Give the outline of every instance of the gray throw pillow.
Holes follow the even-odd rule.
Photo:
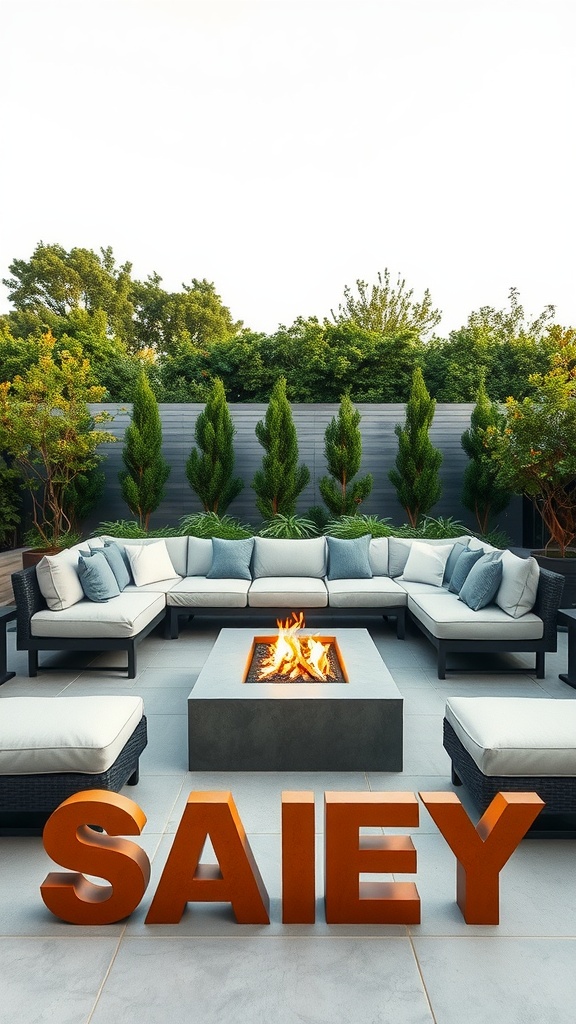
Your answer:
[[[98,549],[87,555],[79,554],[78,563],[78,574],[82,588],[86,597],[92,601],[101,603],[119,595],[120,591],[116,578],[102,550]]]
[[[450,583],[455,566],[460,555],[467,549],[467,544],[460,542],[456,542],[448,558],[445,569],[443,584],[447,585]]]
[[[241,579],[252,580],[250,565],[254,543],[254,537],[237,540],[231,540],[212,538],[213,555],[211,567],[207,574],[208,579]]]
[[[500,586],[503,568],[501,559],[490,552],[484,555],[473,565],[464,582],[460,591],[458,599],[467,604],[472,610],[476,611],[488,605],[494,598]]]
[[[460,554],[454,567],[448,589],[452,593],[459,594],[467,576],[473,566],[483,555],[482,549],[473,550],[467,549]]]
[[[369,559],[370,535],[366,535],[352,539],[343,539],[331,537],[327,537],[328,547],[328,580],[345,579],[368,579],[373,577]]]
[[[119,590],[123,591],[127,585],[131,582],[131,575],[127,566],[124,555],[118,544],[112,541],[105,541],[103,551],[104,556],[109,564],[113,572],[118,584]]]

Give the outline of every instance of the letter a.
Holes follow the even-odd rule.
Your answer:
[[[43,836],[45,850],[52,859],[64,866],[79,869],[71,873],[55,872],[48,874],[41,886],[41,894],[45,904],[54,915],[69,923],[91,925],[110,924],[128,917],[141,901],[150,878],[150,863],[144,851],[134,843],[116,837],[120,835],[139,835],[146,822],[146,815],[135,802],[120,794],[103,790],[92,790],[75,794],[63,802],[53,813],[45,825]],[[104,886],[91,883],[79,871],[109,879],[112,885]],[[90,828],[86,823],[102,826],[109,835],[104,835]]]
[[[467,924],[499,924],[499,873],[545,804],[536,793],[497,793],[475,828],[456,794],[448,792],[420,792],[419,795],[457,859],[457,903]]]
[[[269,924],[268,908],[269,904],[268,896],[231,794],[227,792],[191,792],[157,889],[146,918],[146,924],[178,923],[188,902],[231,902],[238,924]],[[205,865],[199,863],[203,848],[209,836],[219,864]]]

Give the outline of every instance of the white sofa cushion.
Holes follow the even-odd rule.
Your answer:
[[[442,586],[447,560],[454,547],[453,543],[438,545],[426,545],[414,540],[411,545],[409,553],[401,578],[407,582],[424,583],[438,587]]]
[[[246,607],[250,581],[238,579],[213,579],[197,576],[188,576],[172,586],[166,595],[166,602],[169,606],[214,608],[221,607]]]
[[[164,580],[177,578],[177,574],[169,556],[165,541],[161,539],[149,544],[136,546],[127,544],[126,548],[134,581],[137,587],[155,583]]]
[[[40,591],[45,599],[49,609],[56,611],[68,608],[84,599],[84,592],[79,577],[77,568],[78,564],[79,550],[77,546],[53,555],[45,555],[36,566],[36,574]]]
[[[185,572],[180,575],[197,576],[206,576],[210,569],[212,564],[212,558],[213,548],[211,538],[199,538],[190,536],[188,539],[188,552]]]
[[[459,601],[456,595],[447,594],[444,590],[437,595],[417,594],[408,596],[408,609],[429,631],[433,636],[443,639],[522,640],[540,639],[543,634],[543,621],[531,612],[516,621],[493,603],[475,612],[464,603]]]
[[[248,594],[248,604],[252,607],[292,607],[296,605],[300,608],[326,607],[328,603],[328,596],[324,580],[309,576],[301,577],[289,576],[291,577],[261,577],[252,581]]]
[[[388,537],[378,537],[376,538],[371,538],[369,548],[369,562],[373,575],[380,576],[389,576],[388,567]]]
[[[389,564],[389,576],[396,577],[401,575],[405,566],[411,546],[416,539],[408,538],[389,537],[388,540]],[[419,538],[416,541],[419,544],[434,546],[442,546],[447,544],[468,543],[468,535],[462,535],[457,537],[447,539]]]
[[[112,765],[135,730],[143,715],[143,702],[140,696],[105,696],[22,697],[8,697],[2,703],[2,714],[0,718],[0,775],[16,775],[73,772],[100,774]]]
[[[488,776],[576,776],[576,701],[567,699],[512,697],[452,697],[447,701],[445,716],[454,731],[482,773]]]
[[[504,550],[501,556],[502,568],[502,581],[495,597],[495,603],[513,618],[518,618],[531,611],[535,603],[539,580],[539,565],[534,557],[520,558],[508,550]]]
[[[188,536],[160,538],[156,537],[138,538],[129,538],[125,539],[104,535],[100,538],[96,538],[95,541],[114,541],[123,551],[128,547],[135,547],[148,546],[152,544],[158,543],[159,540],[163,540],[174,569],[173,575],[185,576],[187,571],[188,543]],[[90,546],[93,546],[93,542],[89,542]]]
[[[401,607],[406,605],[407,599],[405,591],[399,586],[397,582],[386,576],[374,576],[369,579],[350,580],[346,579],[330,580],[326,582],[329,606],[336,608],[354,607],[363,608],[376,608]]]
[[[136,636],[151,620],[165,608],[166,600],[164,594],[126,590],[107,602],[95,603],[86,599],[62,611],[41,610],[31,617],[31,634],[36,637],[103,638],[123,638]]]
[[[320,580],[327,574],[327,549],[325,537],[297,539],[280,539],[261,537],[255,537],[252,567],[253,579],[268,577],[313,577]]]

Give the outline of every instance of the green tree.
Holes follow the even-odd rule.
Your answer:
[[[195,426],[195,437],[198,447],[192,449],[186,464],[186,473],[189,484],[200,499],[205,512],[213,512],[221,515],[244,487],[242,478],[234,478],[233,473],[235,457],[233,443],[235,430],[227,404],[224,386],[220,379],[216,379],[207,400],[204,411],[198,415]]]
[[[359,425],[361,417],[359,412],[355,409],[348,395],[344,395],[341,400],[338,416],[333,418],[326,428],[324,453],[330,475],[322,478],[319,483],[320,493],[329,511],[335,516],[356,514],[360,505],[370,494],[373,483],[372,475],[368,474],[360,480],[352,482],[360,469],[362,452],[362,441]]]
[[[93,427],[108,418],[105,414],[93,418],[87,404],[101,401],[104,389],[93,384],[89,361],[68,351],[61,351],[56,359],[55,340],[51,334],[47,334],[40,340],[38,361],[23,375],[0,385],[0,449],[11,455],[18,465],[31,496],[34,529],[44,547],[59,547],[70,532],[72,527],[66,504],[66,495],[78,477],[97,465],[102,460],[96,451],[99,445],[116,440],[113,435]]]
[[[142,370],[134,393],[132,419],[125,435],[125,441],[122,457],[125,468],[119,475],[123,497],[132,513],[138,516],[139,526],[148,531],[150,515],[158,507],[164,496],[164,486],[171,470],[162,453],[162,427],[157,402],[144,371]]]
[[[438,474],[442,459],[442,453],[432,445],[429,436],[429,431],[434,415],[435,401],[431,399],[425,384],[421,370],[418,366],[414,372],[411,392],[407,403],[405,425],[396,424],[395,430],[398,440],[398,451],[395,468],[389,471],[389,478],[397,491],[399,502],[405,510],[412,527],[416,527],[421,517],[429,511],[439,500],[441,493],[441,484]]]
[[[525,494],[533,503],[548,530],[551,544],[558,549],[562,558],[576,537],[576,344],[567,338],[567,343],[555,354],[551,371],[530,376],[532,394],[519,401],[510,397],[506,403],[503,426],[489,426],[485,432],[486,443],[499,467],[499,482],[516,493]]]
[[[363,280],[356,280],[356,295],[350,286],[344,287],[344,303],[339,305],[339,310],[336,315],[332,310],[332,316],[336,323],[352,322],[363,329],[389,336],[409,333],[416,338],[420,338],[430,332],[440,322],[441,312],[434,308],[429,290],[426,288],[422,300],[414,300],[414,289],[407,290],[405,280],[398,277],[395,285],[392,285],[390,272],[386,267],[383,274],[378,271],[378,283],[371,286]]]
[[[252,484],[257,496],[257,506],[264,519],[269,519],[278,514],[289,516],[295,515],[297,498],[309,481],[310,475],[308,467],[298,463],[299,452],[296,431],[286,393],[286,378],[280,377],[274,386],[264,420],[258,422],[255,429],[256,435],[265,452],[262,461],[262,468],[255,473]]]
[[[471,416],[471,426],[461,435],[461,444],[469,459],[463,478],[462,497],[463,504],[474,513],[481,534],[487,534],[496,516],[508,506],[512,492],[498,481],[498,466],[487,450],[484,441],[486,430],[490,427],[501,428],[504,418],[495,404],[489,399],[483,381],[477,392],[476,404]]]

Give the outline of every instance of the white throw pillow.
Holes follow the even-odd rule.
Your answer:
[[[439,587],[442,586],[446,563],[453,548],[453,543],[435,546],[428,545],[413,541],[401,578],[407,582],[423,583]]]
[[[84,599],[84,593],[77,570],[78,562],[78,548],[65,550],[55,555],[45,555],[36,566],[36,572],[39,588],[50,610],[59,611],[68,608]]]
[[[132,573],[136,586],[142,586],[177,577],[177,575],[167,550],[166,544],[164,540],[159,541],[139,546],[126,545],[125,549],[129,559]]]
[[[502,565],[502,581],[494,601],[501,609],[514,618],[518,618],[530,611],[535,603],[539,580],[539,565],[534,557],[520,558],[508,550],[504,550],[501,557]]]

